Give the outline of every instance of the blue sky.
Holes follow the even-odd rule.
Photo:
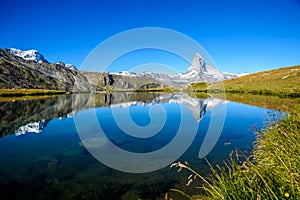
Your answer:
[[[234,72],[253,72],[286,66],[300,64],[300,0],[221,0],[189,1],[169,0],[165,1],[159,0],[119,0],[101,1],[84,0],[80,1],[72,0],[59,1],[25,0],[0,0],[0,21],[1,25],[0,40],[0,48],[13,47],[23,49],[37,49],[51,62],[62,61],[80,66],[87,55],[102,41],[120,32],[135,28],[146,27],[163,27],[178,31],[194,39],[203,46],[221,71]],[[144,62],[151,62],[145,52],[144,54],[137,54],[136,58],[123,59],[124,63],[120,62],[120,66],[116,66],[115,70],[126,70],[136,64],[143,63],[143,59],[148,59]],[[174,67],[179,71],[185,71],[187,66],[185,62],[177,62],[181,63]],[[156,60],[169,58],[163,56],[157,56]],[[131,61],[137,59],[137,63]]]

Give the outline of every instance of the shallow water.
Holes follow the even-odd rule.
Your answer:
[[[207,158],[212,164],[220,164],[227,159],[231,151],[237,150],[246,154],[250,152],[255,138],[253,131],[261,128],[268,117],[270,110],[244,104],[212,98],[204,99],[192,98],[184,94],[127,93],[89,95],[87,94],[51,97],[46,99],[10,101],[0,102],[0,112],[1,120],[0,133],[2,137],[0,141],[0,199],[19,199],[23,198],[38,199],[147,199],[164,198],[166,192],[174,199],[180,199],[173,193],[169,193],[170,188],[180,188],[188,192],[195,192],[195,184],[185,188],[187,172],[177,173],[175,169],[170,169],[170,164],[177,161],[186,161],[203,175],[207,175],[209,171],[208,167],[203,158]]]

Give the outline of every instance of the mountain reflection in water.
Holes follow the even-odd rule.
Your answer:
[[[143,106],[147,106],[155,104],[169,103],[186,104],[197,122],[201,120],[206,112],[221,103],[227,102],[226,101],[212,98],[202,99],[192,98],[185,94],[170,94],[148,93],[129,93],[121,92],[108,94],[103,93],[99,94],[75,94],[42,99],[17,101],[0,102],[0,114],[1,118],[0,125],[0,137],[14,133],[17,135],[25,134],[26,132],[39,133],[47,126],[51,119],[56,118],[61,119],[68,118],[72,118],[78,111],[91,108],[102,107],[127,107],[139,105]]]

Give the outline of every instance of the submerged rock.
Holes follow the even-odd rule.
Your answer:
[[[105,138],[99,137],[95,137],[97,138],[88,138],[84,140],[83,140],[78,144],[81,146],[83,146],[87,148],[98,148],[103,146],[107,143],[107,139]]]
[[[56,173],[58,162],[58,160],[53,160],[49,162],[48,165],[47,169],[48,173]]]

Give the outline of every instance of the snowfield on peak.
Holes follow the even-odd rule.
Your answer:
[[[14,55],[22,58],[26,60],[29,60],[40,63],[49,63],[49,64],[51,63],[47,61],[43,55],[36,50],[24,50],[24,51],[19,49],[13,48],[10,48],[6,49],[6,51]],[[58,62],[60,63],[55,63],[62,66],[68,69],[73,70],[77,70],[76,66],[75,66],[71,64],[66,64],[63,62]]]
[[[22,58],[26,60],[29,60],[37,62],[42,62],[49,63],[44,57],[43,55],[36,50],[29,50],[23,51],[19,49],[14,48],[11,48],[7,49],[8,52],[14,54],[14,55]]]

